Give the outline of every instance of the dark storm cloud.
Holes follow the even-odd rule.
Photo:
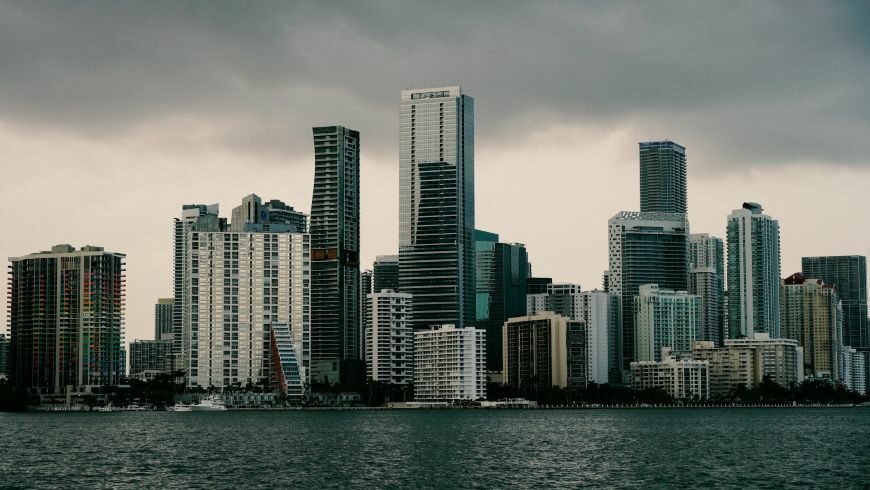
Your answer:
[[[0,122],[16,127],[43,126],[102,140],[175,118],[211,125],[208,143],[239,151],[307,154],[310,126],[338,122],[361,129],[367,146],[381,150],[395,149],[398,89],[410,86],[460,82],[477,100],[478,139],[485,144],[555,124],[629,125],[643,138],[676,138],[705,159],[692,164],[704,168],[812,161],[870,166],[860,143],[870,139],[870,39],[867,2],[597,2],[577,6],[574,2],[287,2],[105,2],[21,2],[0,4]]]

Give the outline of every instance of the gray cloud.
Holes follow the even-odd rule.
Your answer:
[[[339,122],[362,130],[366,146],[380,153],[394,152],[399,88],[418,85],[460,82],[477,99],[478,142],[495,144],[516,132],[562,124],[631,125],[640,138],[670,137],[688,145],[695,170],[728,172],[732,167],[811,162],[867,166],[870,162],[858,142],[870,139],[870,33],[866,27],[870,6],[861,2],[600,2],[579,6],[571,2],[435,2],[414,4],[398,1],[281,3],[195,2],[0,2],[0,123],[18,127],[46,127],[98,139],[110,139],[178,117],[210,126],[203,143],[237,151],[295,156],[308,154],[310,126]]]

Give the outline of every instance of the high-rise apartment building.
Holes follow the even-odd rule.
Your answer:
[[[362,332],[360,339],[361,344],[360,349],[361,358],[365,361],[366,347],[366,332],[370,325],[371,311],[371,305],[369,295],[373,292],[373,273],[370,269],[360,273],[360,298],[359,303],[360,307],[360,328]]]
[[[529,387],[544,389],[555,387],[585,387],[590,376],[590,367],[588,363],[585,329],[585,324],[551,312],[544,312],[539,314],[508,319],[503,326],[503,347],[504,383],[519,389]]]
[[[364,364],[361,359],[362,332],[360,322],[360,270],[359,263],[360,241],[360,132],[340,126],[313,127],[315,162],[314,183],[310,223],[311,247],[311,379],[320,382],[355,382],[364,380]]]
[[[609,291],[619,296],[622,309],[622,327],[623,369],[627,371],[631,361],[635,360],[634,348],[635,344],[634,300],[642,284],[656,284],[663,288],[679,291],[688,291],[688,252],[689,224],[683,213],[620,212],[609,220]]]
[[[130,345],[130,377],[141,379],[151,379],[155,374],[172,372],[174,369],[173,361],[174,357],[172,352],[173,344],[172,340],[134,340]]]
[[[438,402],[462,400],[481,400],[486,398],[486,379],[485,375],[486,339],[484,330],[471,327],[458,328],[452,325],[443,325],[424,330],[415,330],[414,335],[414,397],[416,402]]]
[[[553,312],[572,320],[582,322],[584,326],[586,358],[589,367],[587,371],[587,382],[619,384],[622,382],[622,369],[621,316],[620,299],[617,295],[598,290],[582,291],[578,284],[549,284],[546,293],[531,294],[527,296],[527,315],[537,315],[547,312]]]
[[[641,285],[638,294],[634,299],[635,317],[635,361],[661,361],[662,348],[666,347],[677,356],[684,356],[690,354],[694,343],[698,338],[697,332],[702,321],[700,297],[685,292],[666,289],[654,284]]]
[[[174,253],[173,286],[174,297],[173,318],[173,351],[178,359],[183,359],[185,352],[183,345],[184,330],[182,304],[185,284],[189,284],[189,280],[186,276],[185,263],[189,258],[190,250],[186,248],[189,241],[189,234],[194,231],[203,232],[215,232],[227,230],[226,219],[219,218],[219,204],[206,205],[198,204],[182,205],[182,216],[174,219]]]
[[[726,335],[724,328],[724,284],[725,278],[723,239],[704,234],[691,234],[689,238],[689,293],[697,295],[701,298],[702,321],[698,333],[698,339],[712,341],[721,346]]]
[[[126,353],[124,345],[125,254],[105,252],[102,247],[86,246],[77,251],[69,245],[56,245],[50,251],[10,258],[9,278],[10,372],[13,383],[40,393],[88,392],[91,388],[107,385],[118,385],[126,373]]]
[[[475,229],[476,235],[475,245],[476,249],[476,295],[477,301],[476,326],[487,330],[487,370],[492,371],[502,371],[502,326],[507,319],[526,315],[526,305],[527,275],[529,268],[527,252],[523,244],[500,242],[497,234]]]
[[[734,210],[728,218],[727,229],[727,250],[728,260],[727,287],[729,316],[728,325],[730,338],[751,338],[757,333],[766,333],[772,338],[780,338],[780,259],[779,222],[764,214],[761,204],[745,202],[741,209]]]
[[[182,365],[187,374],[187,386],[224,388],[235,384],[258,383],[271,377],[270,331],[275,324],[288,325],[296,350],[296,358],[301,360],[302,378],[306,380],[310,347],[309,340],[310,304],[310,242],[307,234],[284,231],[260,231],[257,222],[247,231],[232,231],[246,228],[235,223],[228,227],[189,228],[183,235],[182,290],[180,305],[182,317]],[[237,216],[248,223],[248,214]]]
[[[369,295],[371,306],[371,315],[366,335],[366,361],[368,378],[374,381],[391,384],[404,385],[413,381],[414,359],[414,336],[411,324],[413,316],[412,297],[408,294],[385,289]]]
[[[471,325],[475,322],[476,302],[475,296],[474,199],[474,101],[457,86],[405,90],[401,91],[399,148],[400,158],[399,255],[399,291],[414,295],[414,329],[422,329],[439,324]]]
[[[155,330],[154,335],[155,340],[167,340],[172,341],[174,337],[173,322],[174,298],[158,298],[155,307],[155,321],[154,326]]]
[[[300,368],[301,364],[293,338],[293,333],[289,325],[282,323],[272,323],[269,335],[269,341],[271,360],[270,384],[283,394],[289,400],[295,402],[301,402],[304,392],[303,376]]]
[[[307,215],[286,204],[280,200],[274,199],[267,202],[262,205],[267,212],[268,220],[270,224],[282,224],[292,226],[292,229],[288,230],[300,233],[307,233]]]
[[[687,214],[687,194],[686,151],[684,147],[671,141],[640,142],[640,212],[680,213]]]
[[[841,380],[840,366],[843,347],[843,314],[837,292],[833,285],[828,285],[819,279],[805,278],[798,272],[782,280],[780,299],[781,303],[781,337],[796,340],[803,349],[804,368],[806,376],[837,381]]]
[[[859,350],[865,350],[870,351],[870,324],[868,320],[868,311],[867,274],[866,257],[853,255],[851,256],[830,256],[802,257],[802,276],[810,278],[817,278],[835,287],[842,304],[844,317],[843,321],[844,343]]]
[[[867,364],[870,359],[870,353],[864,351],[860,351],[848,346],[843,349],[842,357],[843,363],[843,371],[842,384],[848,389],[863,395],[868,393]]]
[[[9,371],[9,340],[5,334],[0,334],[0,379],[7,379]]]
[[[399,291],[399,259],[398,255],[380,255],[375,258],[372,271],[373,273],[373,292],[378,292],[384,289],[389,289],[395,291]]]

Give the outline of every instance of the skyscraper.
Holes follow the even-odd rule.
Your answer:
[[[700,296],[701,300],[702,321],[698,331],[699,340],[713,341],[719,346],[723,345],[725,336],[724,325],[724,280],[725,276],[724,261],[724,247],[722,239],[704,234],[691,234],[689,238],[689,293]]]
[[[502,369],[502,327],[507,318],[526,316],[526,275],[529,268],[527,253],[524,244],[506,243],[499,242],[498,235],[480,230],[475,230],[476,235],[475,246],[476,286],[477,302],[476,326],[487,330],[487,371],[498,371]]]
[[[641,198],[640,211],[645,212],[678,213],[687,213],[687,188],[686,165],[686,152],[684,147],[671,141],[665,141],[643,142],[639,144],[640,150],[640,194]]]
[[[834,256],[802,257],[802,276],[810,278],[817,278],[835,287],[842,304],[844,317],[843,326],[845,344],[860,350],[870,350],[870,325],[868,325],[868,313],[867,274],[866,257],[854,255],[850,256]]]
[[[307,233],[257,231],[259,223],[250,223],[251,217],[246,213],[234,213],[242,222],[221,229],[191,230],[184,235],[183,281],[181,298],[183,367],[187,374],[187,386],[223,388],[238,384],[256,384],[273,377],[272,354],[270,349],[271,331],[274,325],[286,325],[292,339],[303,380],[307,377],[309,346],[310,288],[310,242]],[[256,200],[245,198],[242,209]],[[254,225],[252,229],[245,230],[245,224]]]
[[[182,205],[182,217],[174,219],[174,259],[173,282],[174,301],[173,312],[173,353],[180,362],[185,365],[184,359],[187,353],[183,346],[184,331],[183,312],[182,308],[185,284],[189,285],[188,276],[191,272],[184,269],[191,251],[187,248],[189,243],[189,234],[195,231],[200,232],[215,232],[227,230],[226,219],[219,218],[219,204],[206,205],[198,204]]]
[[[657,284],[663,288],[681,291],[688,290],[688,247],[689,225],[684,213],[621,212],[609,220],[609,292],[620,296],[622,311],[622,329],[623,371],[628,372],[631,361],[635,360],[635,330],[634,297],[638,295],[640,286],[644,284]]]
[[[155,306],[155,340],[173,340],[173,322],[174,298],[159,298]]]
[[[373,267],[373,285],[372,292],[379,292],[384,289],[390,289],[395,291],[399,291],[399,259],[398,255],[379,255],[374,262]]]
[[[359,263],[360,241],[360,184],[359,180],[360,162],[360,132],[340,126],[313,127],[315,168],[310,224],[311,244],[311,379],[318,382],[350,382],[364,380],[364,368],[360,351],[362,335],[360,323],[360,272]]]
[[[105,385],[118,385],[125,375],[126,357],[124,346],[124,297],[125,293],[124,254],[103,251],[102,247],[86,246],[77,251],[69,245],[56,245],[50,251],[10,258],[9,299],[11,345],[9,366],[14,383],[41,393],[63,394],[70,386],[73,392],[82,392]]]
[[[640,285],[639,294],[634,298],[635,318],[635,361],[662,361],[661,352],[663,347],[667,347],[677,355],[690,355],[702,319],[701,310],[701,298],[682,291],[676,291],[660,288],[654,284]]]
[[[756,333],[763,332],[775,339],[780,337],[780,262],[779,225],[777,221],[764,214],[761,204],[745,202],[741,209],[734,210],[729,217],[727,227],[728,280],[729,338],[734,339],[743,337],[753,338]]]
[[[399,243],[400,291],[414,296],[414,328],[419,329],[438,324],[472,325],[475,319],[474,194],[474,100],[463,93],[459,86],[403,90],[401,94],[400,117],[400,170]]]
[[[782,280],[781,293],[781,333],[783,338],[796,340],[803,349],[804,370],[807,375],[836,382],[841,380],[841,357],[843,353],[843,311],[840,306],[840,300],[835,288],[820,279],[803,277],[799,272]]]

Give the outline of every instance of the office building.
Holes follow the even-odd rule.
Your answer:
[[[870,351],[870,324],[868,318],[867,272],[866,257],[854,255],[850,256],[830,256],[802,257],[802,276],[820,279],[826,283],[835,287],[842,304],[844,318],[843,319],[844,343],[859,350],[865,350]]]
[[[502,371],[502,326],[507,319],[526,315],[526,282],[529,265],[525,246],[521,244],[500,242],[498,235],[480,230],[475,230],[476,236],[476,298],[477,302],[476,327],[487,330],[487,371]]]
[[[134,340],[130,345],[130,377],[140,379],[152,379],[154,374],[172,372],[174,368],[173,362],[174,358],[172,349],[174,344],[171,340]]]
[[[486,398],[486,379],[485,375],[486,353],[486,336],[484,330],[471,327],[458,328],[453,325],[443,325],[424,330],[415,330],[414,335],[414,396],[416,402],[437,402],[465,400],[482,400]]]
[[[296,347],[293,340],[293,334],[289,325],[285,323],[272,323],[269,334],[269,343],[271,359],[271,368],[270,384],[284,395],[290,402],[301,402],[304,391],[303,379]]]
[[[126,352],[124,346],[125,276],[125,254],[105,252],[102,247],[86,246],[77,251],[71,245],[56,245],[49,251],[10,258],[9,277],[10,373],[14,383],[38,393],[88,392],[94,387],[119,384],[126,373]]]
[[[527,315],[537,315],[546,312],[553,312],[574,321],[582,322],[584,326],[586,357],[589,368],[587,382],[618,384],[622,382],[621,345],[621,310],[618,296],[600,290],[582,291],[578,284],[549,284],[546,294],[531,294],[527,296]]]
[[[724,283],[725,279],[724,256],[724,247],[722,239],[705,233],[701,234],[690,234],[689,239],[689,293],[697,295],[701,297],[702,322],[698,331],[698,339],[712,341],[721,346],[726,336],[724,325]]]
[[[660,356],[662,361],[633,361],[630,366],[631,380],[631,387],[638,390],[660,389],[666,392],[675,400],[709,399],[710,395],[710,386],[709,365],[707,361],[693,360],[679,360],[673,356],[668,348],[664,348]]]
[[[474,325],[476,312],[474,223],[474,101],[457,86],[405,90],[401,91],[399,149],[400,161],[399,256],[399,291],[414,295],[414,329],[424,329],[437,324]]]
[[[360,241],[360,132],[340,126],[313,127],[315,162],[314,183],[310,223],[311,251],[311,379],[320,382],[336,383],[340,382],[355,383],[364,380],[364,364],[361,359],[362,333],[360,323],[360,270],[359,263]]]
[[[535,315],[507,319],[503,326],[503,347],[504,383],[518,389],[527,388],[548,389],[554,387],[564,388],[569,387],[576,388],[585,387],[592,373],[587,352],[585,327],[582,323],[551,312],[545,312]]]
[[[805,376],[819,379],[827,379],[835,382],[841,379],[840,370],[843,347],[843,313],[836,289],[819,279],[805,278],[798,272],[782,280],[780,299],[781,303],[781,333],[783,338],[794,339],[803,348]]]
[[[395,291],[399,291],[399,259],[398,255],[379,255],[374,262],[373,267],[373,292],[377,292],[385,289],[389,289]]]
[[[693,347],[692,358],[701,361],[707,361],[709,365],[711,397],[715,400],[724,399],[729,399],[731,394],[740,386],[751,388],[762,381],[762,371],[761,350],[751,347],[733,346],[717,347],[713,341],[696,341]]]
[[[370,294],[371,313],[366,334],[366,361],[368,378],[374,381],[390,384],[405,385],[413,381],[414,359],[414,337],[411,325],[413,315],[412,298],[410,294],[396,292],[386,289]]]
[[[640,167],[640,193],[641,201],[640,208],[641,212],[678,213],[687,214],[687,192],[686,151],[684,147],[671,141],[655,141],[639,143]]]
[[[757,333],[765,333],[771,338],[780,338],[780,261],[779,222],[764,214],[760,204],[747,202],[740,209],[734,210],[728,218],[727,229],[727,281],[729,338],[751,338]]]
[[[620,212],[609,220],[609,291],[619,296],[622,309],[622,323],[623,369],[627,371],[631,361],[635,360],[634,351],[635,344],[634,297],[638,295],[640,286],[644,284],[656,284],[662,288],[680,291],[688,291],[688,260],[687,256],[689,232],[689,225],[685,214],[673,213]]]
[[[270,332],[274,324],[288,325],[296,352],[296,358],[301,360],[301,376],[304,382],[308,374],[310,305],[310,243],[308,234],[285,231],[257,231],[259,227],[255,222],[251,231],[199,231],[196,227],[185,234],[181,306],[183,331],[182,337],[183,353],[182,365],[187,374],[187,386],[224,388],[235,385],[257,384],[271,377]],[[236,214],[245,223],[250,219],[246,213]],[[246,229],[233,222],[228,229]]]
[[[174,298],[159,298],[155,306],[155,340],[167,340],[172,341],[174,337],[173,322]]]
[[[757,349],[760,363],[759,383],[765,376],[784,387],[803,382],[804,378],[803,359],[803,350],[796,340],[788,339],[773,339],[764,333],[756,333],[754,338],[726,339],[724,347],[745,348]]]

